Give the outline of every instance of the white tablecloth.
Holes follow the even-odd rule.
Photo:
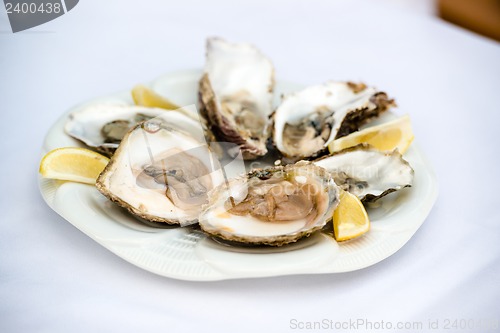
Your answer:
[[[17,35],[10,33],[5,12],[0,9],[0,145],[1,149],[0,252],[0,332],[293,332],[319,321],[325,331],[358,320],[369,320],[375,329],[388,322],[422,322],[413,331],[429,332],[429,322],[443,331],[448,320],[500,320],[500,271],[499,128],[500,49],[499,44],[441,21],[377,4],[373,1],[201,1],[110,1],[84,0],[65,16]],[[126,89],[171,71],[202,67],[205,37],[216,35],[235,41],[251,41],[273,59],[278,78],[312,85],[330,79],[363,80],[389,92],[399,103],[399,113],[411,114],[416,140],[434,165],[439,178],[440,196],[428,218],[412,239],[398,253],[367,269],[343,274],[307,275],[211,282],[188,282],[160,277],[129,264],[97,244],[50,209],[38,194],[37,175],[42,141],[48,129],[67,108],[99,95]]]

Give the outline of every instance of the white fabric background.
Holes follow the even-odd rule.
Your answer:
[[[0,9],[0,180],[0,332],[196,332],[291,332],[290,320],[311,321],[366,318],[375,321],[420,321],[454,319],[499,319],[500,301],[499,125],[500,51],[499,44],[433,18],[368,1],[191,1],[109,1],[85,0],[63,17],[23,33],[11,34],[4,11]],[[441,189],[437,203],[419,231],[400,251],[377,265],[352,273],[236,280],[206,283],[179,281],[161,277],[134,267],[106,250],[57,215],[42,200],[36,183],[42,141],[49,127],[68,107],[97,96],[126,89],[171,71],[202,67],[205,36],[218,35],[234,41],[249,41],[259,46],[275,63],[278,78],[309,84],[332,79],[362,80],[382,88],[397,98],[400,113],[411,114],[416,139],[435,167]]]

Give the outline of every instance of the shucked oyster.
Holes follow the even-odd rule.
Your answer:
[[[263,155],[267,152],[266,143],[268,137],[267,126],[268,118],[272,111],[272,94],[274,86],[274,70],[270,60],[249,44],[233,44],[217,38],[207,39],[206,62],[203,76],[200,81],[199,93],[201,113],[207,118],[210,128],[220,141],[231,142],[238,145],[245,159],[252,159]]]
[[[244,176],[234,178],[210,192],[210,200],[200,217],[200,226],[207,233],[226,240],[252,244],[262,244],[279,246],[292,242],[309,235],[313,232],[320,229],[332,218],[332,214],[339,202],[339,191],[328,172],[308,162],[302,161],[293,165],[253,171]]]
[[[162,118],[158,117],[140,124],[131,130],[123,139],[119,147],[104,170],[99,177],[96,183],[98,190],[107,197],[137,216],[150,221],[185,225],[197,222],[202,205],[208,202],[208,192],[223,181],[223,174],[213,167],[214,159],[206,144],[200,124],[186,116],[176,111],[170,111]]]
[[[315,164],[328,170],[332,175],[336,183],[345,190],[355,195],[361,200],[365,202],[372,202],[392,192],[412,185],[414,172],[408,162],[402,158],[401,154],[396,150],[389,152],[383,152],[373,149],[366,145],[359,145],[344,150],[327,157],[314,161]]]
[[[386,94],[361,83],[357,84],[350,82],[330,82],[320,85],[312,86],[301,91],[286,96],[273,115],[274,124],[273,131],[273,139],[277,148],[284,156],[295,159],[300,159],[318,156],[324,153],[328,144],[335,139],[356,131],[361,124],[385,111],[394,104],[393,100],[389,99]]]
[[[138,123],[152,118],[162,114],[166,110],[139,106],[133,106],[122,104],[96,104],[81,109],[70,114],[68,120],[65,125],[65,132],[69,135],[81,141],[90,147],[94,148],[103,153],[110,155],[115,151],[124,135],[133,127]]]

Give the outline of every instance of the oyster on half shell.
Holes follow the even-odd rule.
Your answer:
[[[205,143],[203,130],[198,122],[177,111],[170,111],[163,116],[151,119],[135,126],[123,139],[109,163],[97,179],[96,185],[98,190],[107,197],[133,214],[148,221],[185,225],[197,222],[202,205],[208,202],[208,192],[223,182],[224,178],[220,168],[214,168],[213,163],[216,159]]]
[[[155,117],[167,111],[162,109],[128,105],[124,104],[117,104],[103,103],[101,104],[94,104],[76,111],[70,114],[64,129],[67,134],[104,154],[111,155],[118,147],[121,140],[128,131],[138,123]]]
[[[205,207],[200,217],[200,227],[207,233],[225,240],[249,244],[261,244],[279,246],[296,241],[322,228],[332,218],[332,214],[339,202],[339,190],[330,175],[327,171],[307,161],[301,161],[296,164],[252,171],[246,175],[230,179],[228,183],[215,188],[209,195],[210,201]]]
[[[332,155],[314,161],[315,164],[328,170],[332,175],[337,185],[349,192],[355,195],[364,202],[373,202],[390,193],[412,185],[414,175],[414,171],[408,163],[397,150],[390,152],[382,152],[372,148],[367,145],[360,145],[346,149]]]
[[[324,154],[329,143],[335,139],[358,130],[359,126],[395,105],[394,101],[388,98],[386,94],[362,83],[342,82],[333,82],[312,86],[300,91],[285,96],[273,115],[273,140],[276,147],[284,156],[295,160],[307,158],[313,158]]]
[[[203,75],[200,81],[199,90],[200,110],[207,120],[211,130],[220,141],[235,143],[241,149],[244,159],[252,159],[267,154],[266,143],[268,137],[267,123],[272,110],[272,101],[274,85],[274,71],[272,62],[251,45],[242,43],[230,43],[218,38],[211,38],[207,40],[206,63]]]

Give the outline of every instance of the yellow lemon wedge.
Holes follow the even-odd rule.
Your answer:
[[[363,143],[368,144],[381,151],[391,151],[397,148],[402,155],[408,149],[414,138],[414,136],[411,125],[410,117],[406,115],[392,121],[375,126],[367,128],[332,141],[328,147],[330,152],[333,153]]]
[[[68,147],[55,149],[47,153],[41,160],[39,171],[42,177],[46,178],[79,182],[89,184],[95,184],[96,180],[99,175],[109,162],[108,158],[96,152],[84,148]]]
[[[338,241],[346,241],[362,235],[370,230],[370,222],[366,211],[361,201],[354,195],[345,191],[341,191],[340,196],[340,202],[333,215],[333,226],[335,239]]]
[[[136,85],[131,92],[133,99],[136,105],[161,108],[171,110],[177,109],[180,107],[155,92],[151,89],[143,85]]]

